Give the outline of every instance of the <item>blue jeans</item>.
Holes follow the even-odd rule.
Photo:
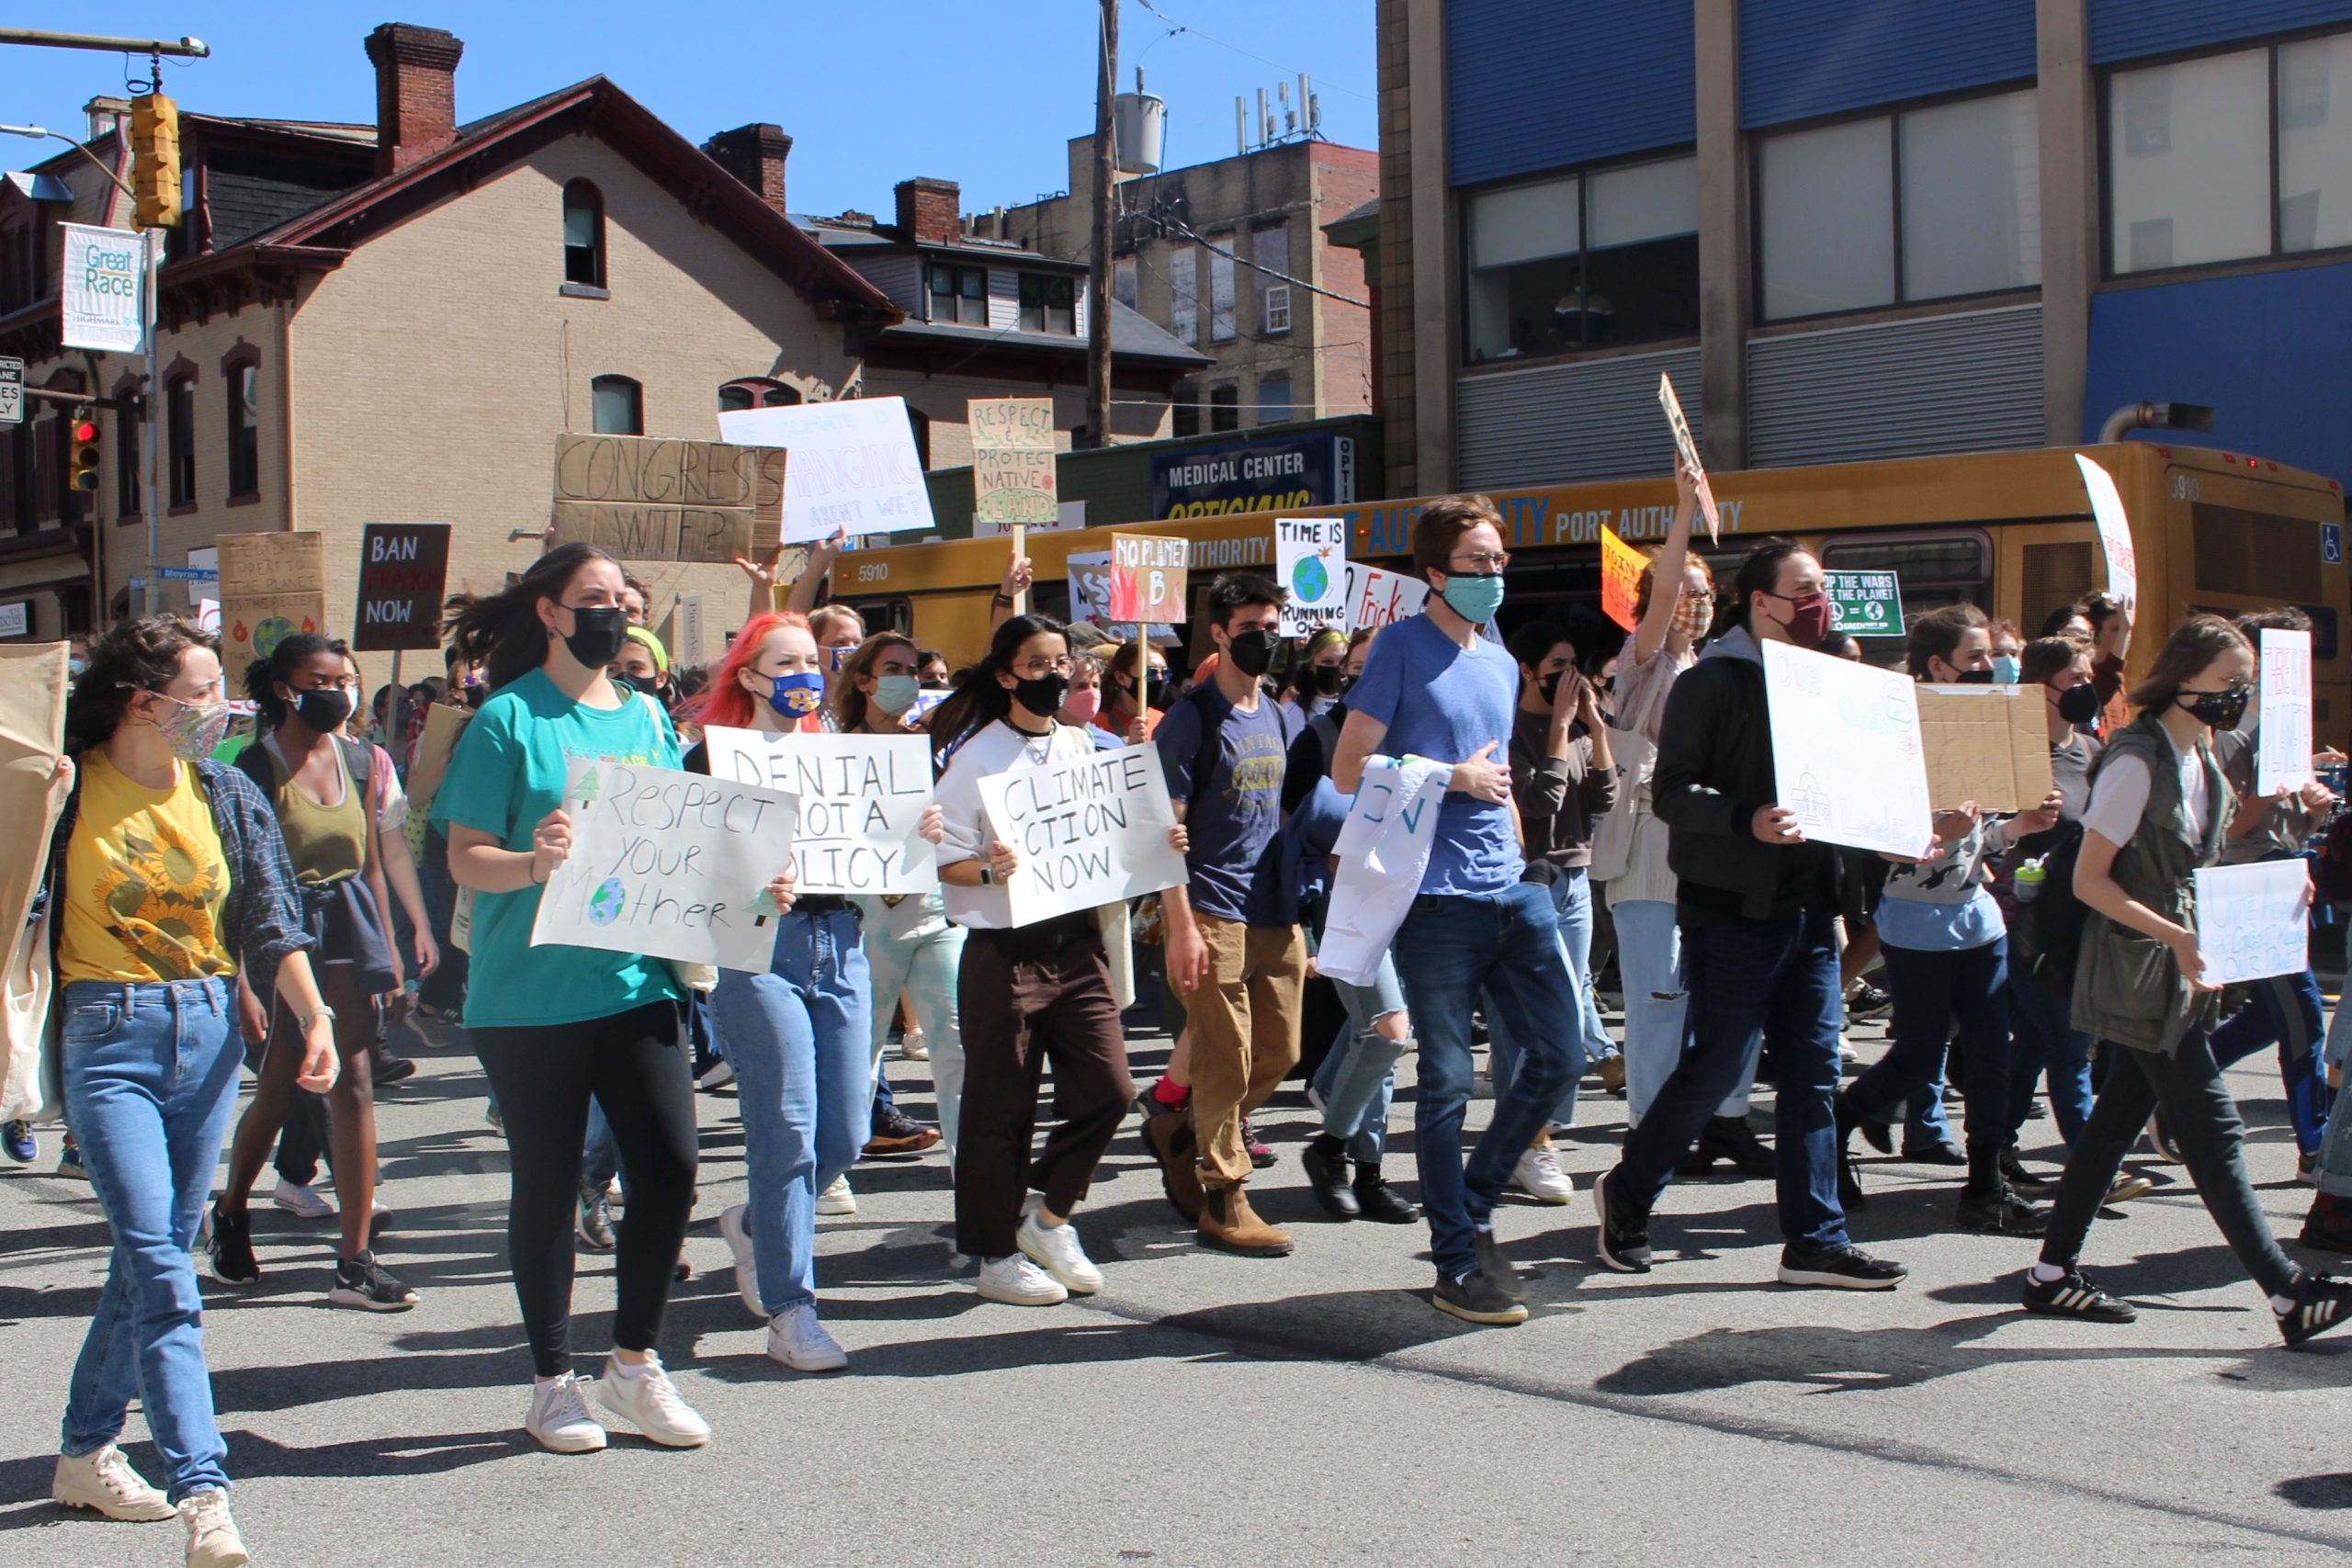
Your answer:
[[[1312,1085],[1324,1100],[1323,1133],[1345,1141],[1350,1158],[1377,1166],[1385,1152],[1387,1116],[1394,1092],[1394,1069],[1407,1044],[1381,1034],[1374,1025],[1407,1008],[1392,954],[1385,954],[1371,987],[1360,987],[1334,979],[1332,983],[1351,1021],[1317,1067]]]
[[[1629,1133],[1616,1179],[1624,1199],[1644,1208],[1654,1203],[1741,1071],[1752,1037],[1760,1031],[1771,1053],[1776,1077],[1775,1146],[1779,1218],[1788,1245],[1813,1251],[1848,1246],[1844,1215],[1837,1199],[1837,1145],[1833,1104],[1838,1078],[1838,1026],[1841,1010],[1832,912],[1820,909],[1772,922],[1685,926],[1680,935],[1689,994],[1689,1044],[1642,1123]]]
[[[1845,1101],[1858,1118],[1883,1115],[1942,1080],[1948,1042],[1954,1023],[1967,1062],[1966,1134],[1969,1146],[1996,1152],[2007,1145],[2010,1130],[2007,1094],[2010,1075],[2006,936],[1977,947],[1951,951],[1907,949],[1888,942],[1883,949],[1893,994],[1892,1048],[1848,1088]]]
[[[1561,872],[1547,889],[1558,923],[1558,938],[1577,1003],[1574,1015],[1584,1063],[1595,1062],[1616,1052],[1603,1026],[1589,977],[1589,953],[1592,931],[1591,886],[1582,867]],[[1490,1070],[1496,1095],[1506,1093],[1517,1057],[1517,1043],[1508,1022],[1499,1017],[1489,998],[1482,998],[1491,1045]],[[1573,1078],[1550,1113],[1550,1121],[1562,1124],[1573,1122],[1579,1084]]]
[[[712,998],[712,1022],[736,1071],[748,1176],[748,1223],[763,1306],[771,1315],[814,1301],[813,1249],[816,1194],[850,1168],[869,1135],[873,1089],[868,974],[856,914],[842,911],[820,914],[788,913],[781,919],[769,974],[754,975],[724,969]]]
[[[2013,1044],[2009,1094],[2009,1145],[2017,1144],[2038,1077],[2046,1076],[2052,1113],[2063,1142],[2070,1148],[2078,1141],[2094,1101],[2090,1070],[2091,1035],[2071,1028],[2070,998],[2054,998],[2026,966],[2013,962],[2008,967],[2009,1011]]]
[[[2274,1043],[2278,1048],[2280,1077],[2300,1152],[2309,1156],[2319,1150],[2332,1091],[2326,1084],[2321,1060],[2323,1005],[2315,976],[2307,969],[2299,974],[2271,976],[2251,982],[2249,1003],[2218,1027],[2211,1036],[2214,1056],[2223,1070]]]
[[[1672,902],[1664,900],[1625,899],[1612,904],[1625,1008],[1624,1049],[1629,1125],[1638,1125],[1679,1060],[1686,1040],[1687,993],[1683,987],[1680,936]],[[1723,1117],[1746,1117],[1761,1046],[1760,1032],[1749,1043],[1737,1081],[1715,1113]]]
[[[1552,903],[1542,887],[1523,883],[1491,896],[1418,896],[1401,924],[1390,953],[1422,1046],[1416,1130],[1418,1175],[1430,1224],[1432,1258],[1440,1273],[1458,1280],[1476,1269],[1475,1227],[1487,1219],[1517,1161],[1545,1124],[1560,1092],[1582,1072],[1574,996]],[[1508,1093],[1498,1093],[1490,1123],[1464,1165],[1461,1129],[1473,1078],[1470,1016],[1482,992],[1521,1044],[1521,1063]]]
[[[218,1169],[222,1144],[235,1107],[243,1052],[225,980],[137,984],[68,982],[55,1004],[62,1013],[63,1107],[114,1236],[107,1276],[70,1382],[61,1448],[66,1456],[85,1456],[119,1438],[134,1394],[167,1470],[167,1496],[175,1503],[198,1491],[229,1485],[202,1343],[201,1296],[189,1250]]]

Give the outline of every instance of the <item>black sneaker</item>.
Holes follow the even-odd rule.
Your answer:
[[[1886,1011],[1891,1008],[1892,997],[1888,990],[1865,981],[1857,986],[1846,1001],[1846,1013],[1849,1021],[1869,1018]]]
[[[409,1058],[393,1054],[380,1044],[370,1054],[371,1081],[379,1086],[399,1083],[415,1075],[418,1064]]]
[[[2339,1252],[2352,1252],[2352,1203],[2323,1191],[2317,1195],[2301,1228],[2299,1239],[2303,1247]]]
[[[2015,1149],[2007,1149],[1999,1156],[1999,1168],[2004,1179],[2011,1188],[2021,1194],[2033,1195],[2052,1191],[2058,1184],[2059,1178],[2054,1175],[2044,1175],[2029,1170]]]
[[[1786,1284],[1855,1290],[1883,1290],[1894,1288],[1907,1274],[1907,1269],[1894,1262],[1879,1258],[1849,1247],[1815,1252],[1803,1251],[1793,1247],[1784,1247],[1778,1270],[1778,1280]]]
[[[1838,1195],[1841,1209],[1849,1214],[1867,1206],[1868,1198],[1860,1182],[1858,1171],[1851,1150],[1841,1143],[1838,1154]]]
[[[2287,1346],[2298,1346],[2352,1319],[2352,1283],[2326,1274],[2306,1274],[2296,1290],[2297,1305],[2288,1313],[2277,1314],[2279,1330]]]
[[[1338,1220],[1353,1220],[1361,1212],[1360,1202],[1350,1184],[1349,1163],[1344,1141],[1329,1134],[1318,1134],[1302,1148],[1300,1159],[1314,1196],[1326,1212]]]
[[[371,1250],[338,1262],[334,1283],[326,1297],[330,1304],[378,1312],[403,1311],[416,1306],[417,1294],[378,1264]]]
[[[1776,1172],[1774,1151],[1761,1141],[1745,1116],[1717,1116],[1711,1119],[1697,1145],[1713,1157],[1727,1161],[1746,1176],[1752,1178],[1770,1177]]]
[[[261,1273],[252,1247],[249,1213],[231,1217],[219,1209],[217,1202],[208,1210],[198,1237],[207,1253],[210,1272],[215,1280],[229,1286],[255,1283]]]
[[[1482,1272],[1475,1270],[1458,1281],[1440,1273],[1432,1296],[1432,1305],[1441,1312],[1469,1323],[1490,1325],[1512,1325],[1527,1321],[1529,1310]]]
[[[1635,1213],[1630,1205],[1614,1202],[1609,1193],[1610,1182],[1616,1173],[1612,1170],[1597,1177],[1591,1192],[1600,1217],[1597,1244],[1602,1263],[1614,1271],[1641,1274],[1650,1271],[1652,1258],[1647,1227],[1647,1211]]]
[[[2022,1292],[2022,1304],[2029,1313],[2101,1323],[2126,1324],[2136,1320],[2137,1311],[2129,1303],[2109,1295],[2077,1269],[2071,1269],[2057,1280],[2041,1281],[2028,1269]]]
[[[1356,1173],[1352,1190],[1361,1217],[1378,1223],[1398,1224],[1417,1223],[1421,1217],[1417,1205],[1403,1198],[1384,1179],[1377,1165],[1356,1162]]]
[[[1491,1228],[1473,1231],[1479,1268],[1478,1274],[1493,1283],[1508,1299],[1523,1303],[1526,1294],[1525,1286],[1515,1267],[1502,1249],[1499,1240]]]
[[[895,1105],[876,1111],[871,1121],[871,1136],[861,1151],[863,1157],[918,1155],[938,1143],[941,1135],[936,1129],[919,1122]]]
[[[617,1242],[611,1223],[607,1190],[600,1184],[582,1183],[578,1195],[578,1216],[575,1230],[582,1249],[601,1254],[614,1251]]]
[[[1968,1165],[1967,1156],[1959,1145],[1947,1139],[1915,1146],[1905,1145],[1901,1157],[1905,1163],[1961,1168]]]
[[[1962,1191],[1956,1210],[1956,1224],[1962,1230],[1984,1234],[2020,1236],[2040,1236],[2046,1232],[2050,1220],[2049,1211],[2023,1201],[2004,1183],[1983,1192]]]

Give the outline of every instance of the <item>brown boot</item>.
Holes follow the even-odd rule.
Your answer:
[[[1199,1224],[1204,1199],[1197,1170],[1197,1145],[1187,1111],[1179,1110],[1157,1114],[1146,1122],[1143,1131],[1148,1147],[1162,1169],[1164,1192],[1187,1224]]]
[[[1265,1223],[1251,1210],[1242,1187],[1236,1185],[1207,1191],[1197,1224],[1202,1244],[1247,1257],[1280,1257],[1288,1255],[1295,1245],[1288,1234]]]

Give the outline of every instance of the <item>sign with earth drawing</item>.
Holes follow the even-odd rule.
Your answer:
[[[1276,562],[1279,584],[1287,591],[1281,627],[1283,636],[1303,636],[1326,627],[1346,630],[1348,576],[1344,558],[1349,526],[1343,518],[1276,519]]]

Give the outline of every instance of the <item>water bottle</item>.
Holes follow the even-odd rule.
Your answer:
[[[2012,880],[2016,898],[2019,904],[2031,903],[2041,892],[2046,881],[2046,874],[2043,858],[2036,857],[2021,863],[2014,874]]]

